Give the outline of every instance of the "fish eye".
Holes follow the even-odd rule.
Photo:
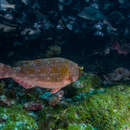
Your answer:
[[[84,66],[83,68],[83,66],[79,66],[79,75],[80,77],[83,73]]]
[[[84,67],[83,66],[79,66],[79,70],[82,71],[83,71]]]

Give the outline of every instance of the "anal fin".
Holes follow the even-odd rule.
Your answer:
[[[55,88],[50,91],[52,94],[53,94],[58,92],[61,88]]]

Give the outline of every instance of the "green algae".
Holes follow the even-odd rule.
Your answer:
[[[79,80],[72,84],[72,88],[70,89],[73,93],[73,87],[77,88],[76,89],[76,94],[69,98],[72,100],[68,104],[66,103],[59,104],[55,106],[44,105],[44,107],[41,111],[37,112],[38,120],[38,125],[40,126],[37,126],[37,122],[29,115],[27,111],[23,109],[21,105],[16,105],[9,107],[0,107],[0,129],[3,130],[12,130],[12,128],[18,130],[25,130],[29,129],[34,130],[49,130],[55,129],[60,130],[92,130],[123,130],[130,129],[130,84],[120,83],[113,85],[105,86],[105,87],[101,85],[101,80],[98,76],[91,74],[87,74],[86,76],[82,76]],[[32,99],[33,100],[35,99],[35,95]],[[66,102],[66,97],[65,99],[63,102]]]
[[[90,95],[87,95],[82,101],[70,104],[66,107],[61,107],[60,105],[55,107],[50,107],[48,106],[45,110],[44,109],[40,115],[41,121],[40,119],[39,124],[44,124],[45,128],[62,129],[64,129],[71,128],[71,124],[76,124],[78,125],[83,123],[84,124],[90,124],[94,128],[98,130],[120,130],[129,129],[130,127],[130,85],[124,84],[119,84],[111,86],[104,88],[106,90],[102,92],[95,91],[97,92]],[[100,90],[99,86],[98,89]],[[88,86],[83,86],[86,87]]]
[[[68,128],[66,129],[69,130],[96,130],[91,126],[93,125],[87,124],[87,125],[83,123],[79,124],[69,124]]]
[[[92,74],[85,74],[85,76],[81,76],[80,79],[73,83],[72,85],[77,91],[76,90],[76,94],[73,98],[72,96],[73,101],[81,101],[85,99],[89,96],[95,93],[100,93],[104,92],[104,88],[102,86],[100,77],[96,76],[98,75]]]
[[[1,107],[0,108],[0,117],[3,121],[4,122],[0,122],[0,130],[37,130],[38,128],[38,127],[34,119],[20,106],[14,106],[9,108]]]
[[[96,94],[92,96],[91,96],[87,99],[86,100],[84,104],[85,109],[87,113],[89,113],[90,116],[87,119],[88,124],[89,122],[94,126],[99,129],[114,130],[120,130],[126,128],[130,128],[130,96],[128,92],[129,91],[130,93],[130,86],[125,85],[123,86],[118,85],[111,88],[108,88],[105,93]],[[120,91],[120,87],[122,88]]]
[[[0,96],[3,92],[3,90],[6,85],[4,81],[1,81],[0,84]]]
[[[92,74],[86,74],[86,76],[81,76],[80,79],[73,83],[72,86],[78,89],[78,93],[83,92],[87,92],[94,91],[96,89],[101,87],[101,81],[100,77],[96,76],[98,75]]]

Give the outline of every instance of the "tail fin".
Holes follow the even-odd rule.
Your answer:
[[[11,77],[11,76],[13,69],[9,66],[2,63],[0,63],[0,79],[4,78],[8,78]]]

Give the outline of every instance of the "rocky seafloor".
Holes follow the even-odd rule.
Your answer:
[[[64,89],[64,95],[60,101],[56,94],[52,95],[48,92],[42,89],[38,88],[26,90],[17,84],[12,82],[7,84],[4,80],[1,81],[0,88],[0,129],[3,130],[51,130],[52,129],[63,130],[116,130],[114,129],[121,130],[130,130],[130,86],[128,82],[121,83],[117,82],[111,85],[102,85],[101,80],[97,75],[91,74],[86,74],[85,72],[84,76],[81,76],[80,79],[75,82]]]
[[[51,94],[49,91],[40,88],[26,89],[10,79],[0,79],[0,130],[129,130],[130,128],[130,4],[129,0],[80,0],[32,0],[0,0],[0,63],[4,63],[13,66],[17,61],[53,57],[62,57],[70,59],[74,61],[84,68],[82,76],[76,81],[55,94]]]

